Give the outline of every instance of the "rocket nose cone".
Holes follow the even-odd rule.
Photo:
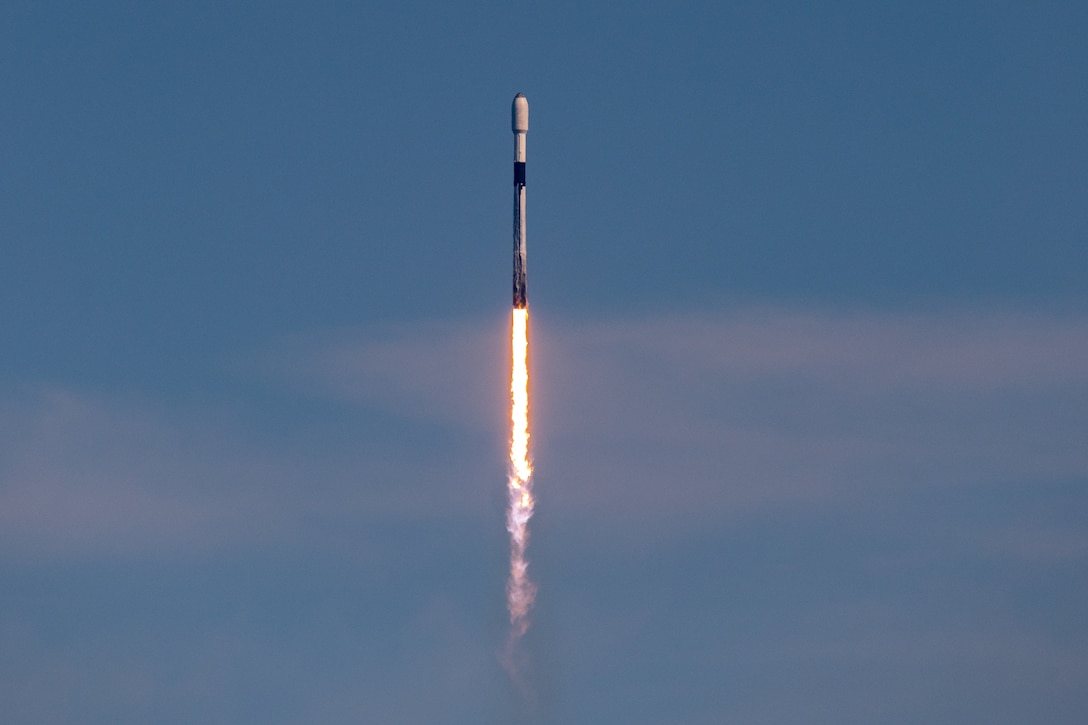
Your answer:
[[[518,93],[513,100],[512,109],[512,129],[515,134],[520,133],[526,133],[528,130],[528,103],[526,98],[523,94]]]

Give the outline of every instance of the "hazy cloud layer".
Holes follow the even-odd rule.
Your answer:
[[[626,527],[640,520],[712,521],[755,505],[824,499],[837,493],[909,486],[951,486],[1088,476],[1088,362],[1088,325],[1083,320],[1037,315],[953,311],[928,315],[810,313],[781,309],[751,309],[724,315],[621,320],[579,325],[534,320],[533,377],[537,473],[543,487],[542,508],[559,508],[564,516],[604,516],[606,526]],[[345,339],[319,347],[303,370],[314,386],[333,396],[447,424],[486,426],[498,419],[495,338],[498,328],[407,328],[385,340]]]
[[[260,434],[251,415],[219,407],[171,406],[167,401],[84,393],[52,387],[24,393],[0,408],[0,424],[5,429],[0,474],[0,538],[4,557],[88,559],[236,554],[287,547],[349,547],[354,557],[372,556],[360,527],[373,522],[478,514],[487,484],[463,466],[450,472],[461,456],[420,451],[414,457],[328,442],[318,435]]]
[[[543,512],[642,539],[682,528],[705,526],[766,506],[822,503],[850,492],[855,506],[877,491],[1084,478],[1088,468],[1088,327],[1083,320],[1019,314],[841,315],[754,308],[717,316],[621,320],[579,325],[533,320],[534,439]],[[376,517],[487,516],[502,479],[506,372],[505,323],[499,319],[485,324],[411,325],[374,332],[351,331],[285,340],[259,368],[302,398],[315,396],[369,416],[353,435],[317,446],[311,438],[265,439],[246,429],[246,417],[220,409],[171,409],[167,402],[94,395],[52,388],[12,397],[0,410],[6,432],[0,482],[0,517],[7,551],[200,549],[304,539],[334,523]],[[367,431],[395,424],[419,427],[418,446],[383,450]],[[1045,534],[1023,550],[1081,550],[1079,534]]]

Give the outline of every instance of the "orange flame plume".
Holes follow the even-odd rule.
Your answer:
[[[508,481],[508,495],[507,528],[511,538],[510,573],[507,588],[507,596],[511,627],[511,645],[525,633],[529,626],[528,614],[532,606],[536,591],[535,585],[528,579],[526,552],[529,532],[528,525],[533,513],[534,500],[532,494],[532,467],[529,455],[529,439],[528,312],[526,308],[514,308],[512,326],[511,417],[510,470]]]

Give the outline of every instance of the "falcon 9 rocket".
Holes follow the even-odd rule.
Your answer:
[[[528,104],[525,96],[519,92],[514,99],[512,107],[512,130],[515,136],[514,155],[513,266],[513,308],[522,309],[527,307],[526,290],[526,138],[528,130]]]

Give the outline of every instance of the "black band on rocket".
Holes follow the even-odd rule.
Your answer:
[[[514,185],[519,186],[525,186],[526,182],[526,166],[525,162],[520,162],[514,161]]]

